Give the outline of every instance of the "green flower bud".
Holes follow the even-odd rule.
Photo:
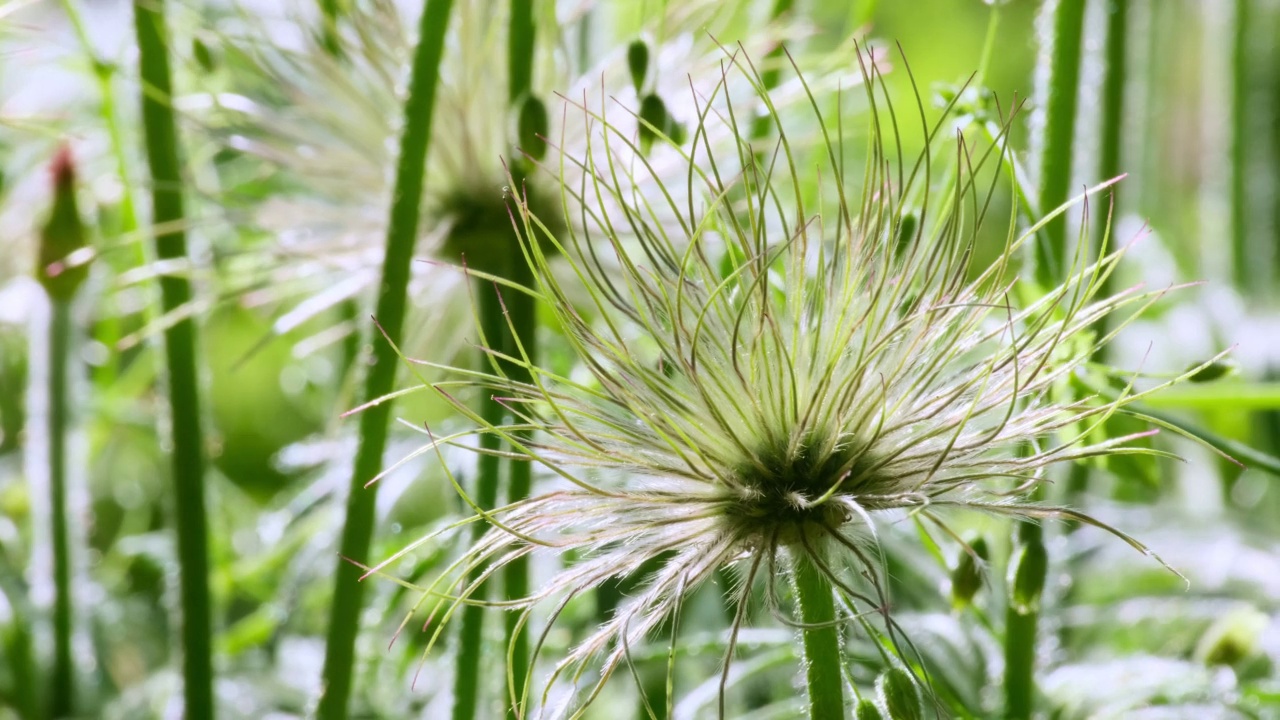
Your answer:
[[[1270,621],[1268,616],[1252,607],[1240,607],[1225,614],[1212,623],[1201,637],[1194,652],[1194,658],[1207,665],[1222,665],[1233,666],[1255,655],[1259,649],[1259,638],[1266,629]]]
[[[200,37],[196,36],[192,41],[192,53],[199,67],[206,73],[213,73],[217,68],[217,61],[209,45]]]
[[[647,44],[644,40],[638,39],[631,42],[627,51],[627,63],[637,95],[641,92],[647,73],[649,61],[649,49]]]
[[[983,565],[988,558],[988,548],[984,538],[979,535],[967,540],[968,548],[961,550],[951,574],[951,594],[953,605],[958,608],[966,606],[982,586],[984,581]]]
[[[855,711],[855,720],[883,720],[883,716],[878,707],[869,699],[863,698],[857,705]]]
[[[545,105],[536,97],[531,95],[526,97],[520,107],[518,119],[518,140],[520,149],[534,160],[540,160],[546,155],[547,143],[546,138],[549,131],[548,115]]]
[[[1047,575],[1047,554],[1042,542],[1035,540],[1026,544],[1017,552],[1016,561],[1012,564],[1011,593],[1010,601],[1014,609],[1022,615],[1038,610]]]
[[[657,135],[655,130],[665,133],[670,123],[668,112],[662,99],[655,94],[648,94],[642,99],[639,111],[640,126],[639,131],[641,151],[647,153]]]
[[[50,216],[41,233],[36,276],[52,299],[60,301],[70,300],[87,275],[88,269],[82,258],[73,257],[86,247],[85,233],[76,202],[74,161],[69,148],[65,146],[58,151],[51,166],[54,189],[54,201]]]
[[[923,708],[921,698],[914,678],[906,671],[900,668],[891,668],[880,675],[876,682],[876,689],[882,704],[891,720],[923,720]]]
[[[915,239],[915,235],[918,223],[916,216],[912,213],[904,213],[899,221],[898,228],[896,248],[896,252],[900,256],[907,250],[911,242]]]

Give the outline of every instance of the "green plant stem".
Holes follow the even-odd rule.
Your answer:
[[[1047,40],[1050,48],[1043,145],[1039,166],[1039,207],[1044,213],[1061,206],[1067,199],[1071,181],[1073,146],[1085,4],[1084,0],[1048,0],[1043,11],[1052,13],[1052,34]],[[1035,270],[1037,283],[1043,288],[1054,288],[1063,280],[1068,257],[1066,219],[1064,214],[1047,224],[1037,238]]]
[[[452,716],[454,720],[471,720],[476,717],[480,684],[480,663],[483,647],[483,627],[485,607],[469,604],[463,608],[455,664],[454,702]],[[479,439],[479,455],[474,502],[486,509],[494,507],[498,497],[501,467],[500,458],[492,454],[502,445],[496,433],[482,433]],[[486,282],[477,282],[475,301],[482,334],[490,347],[501,348],[508,333],[506,321],[496,287]],[[485,425],[501,425],[507,412],[501,405],[487,397],[482,399],[481,416]],[[472,543],[476,542],[488,528],[487,524],[477,523],[472,528]],[[475,581],[484,570],[476,567],[468,577],[468,584]],[[480,601],[486,593],[483,586],[473,598]]]
[[[532,366],[537,363],[536,320],[536,300],[522,293],[507,293],[505,296],[513,335],[518,338],[526,360]],[[527,633],[515,634],[519,617],[518,613],[508,612],[506,616],[506,634],[511,658],[509,671],[515,683],[514,690],[516,699],[523,699],[529,665],[529,641]],[[509,464],[507,501],[513,503],[529,496],[532,486],[532,463],[527,460],[510,459]],[[505,595],[507,599],[520,599],[529,594],[529,561],[527,556],[508,564],[504,571]],[[531,287],[534,282],[532,270],[522,259],[514,259],[510,280]],[[527,368],[517,366],[512,369],[513,380],[530,384],[533,380],[532,374]],[[515,434],[521,444],[528,443],[530,433],[522,431]],[[520,353],[513,344],[507,353],[518,358]],[[508,710],[508,716],[514,718],[516,708],[512,705]]]
[[[1034,712],[1036,690],[1034,673],[1038,635],[1039,605],[1021,609],[1014,600],[1014,592],[1011,586],[1007,603],[1004,645],[1005,667],[1004,685],[1005,695],[1005,717],[1009,720],[1025,720],[1030,718]],[[1017,543],[1010,555],[1011,564],[1016,562],[1019,556],[1018,547],[1043,543],[1043,529],[1036,522],[1024,521],[1018,524]],[[1041,493],[1036,493],[1031,501],[1038,500]]]
[[[181,597],[185,711],[187,720],[204,720],[215,716],[214,707],[210,600],[208,588],[208,544],[205,509],[203,441],[199,405],[195,323],[189,316],[165,329],[165,353],[169,382],[173,476]],[[141,71],[143,127],[152,185],[153,221],[162,231],[155,234],[156,257],[160,260],[186,260],[187,254],[178,145],[173,108],[164,0],[135,0],[133,5]],[[192,302],[189,278],[179,275],[160,276],[162,309],[167,315]]]
[[[511,11],[508,38],[508,73],[509,101],[514,105],[532,87],[533,69],[533,59],[536,36],[533,15],[533,0],[511,0]]]
[[[1121,175],[1122,144],[1125,114],[1125,91],[1127,79],[1127,48],[1129,0],[1107,0],[1106,7],[1107,11],[1105,57],[1105,66],[1101,98],[1099,125],[1099,151],[1098,162],[1099,180],[1106,180]],[[1109,231],[1108,223],[1098,222],[1094,231],[1094,258],[1103,253],[1103,242]],[[1109,275],[1098,293],[1104,297],[1111,293],[1112,279]],[[1113,208],[1119,208],[1119,189],[1115,186],[1110,190]],[[1099,320],[1097,331],[1100,337],[1106,334],[1108,317]],[[1099,361],[1105,360],[1104,347],[1094,358]]]
[[[386,339],[374,338],[372,362],[366,374],[362,402],[387,396],[393,389],[398,360],[395,346],[401,338],[411,264],[417,233],[438,78],[452,0],[427,0],[420,20],[419,39],[414,52],[398,158],[376,309],[376,320]],[[323,691],[316,715],[324,720],[339,720],[347,716],[355,659],[355,639],[359,630],[364,591],[360,569],[348,560],[364,561],[369,553],[375,518],[375,489],[363,486],[380,471],[387,440],[391,402],[377,404],[361,414],[359,438],[347,500],[328,629],[323,674]]]
[[[825,720],[844,717],[844,699],[842,672],[843,660],[841,652],[839,626],[835,623],[836,617],[834,597],[830,583],[809,558],[802,556],[796,561],[794,573],[796,593],[802,621],[806,626],[802,632],[810,719]]]
[[[532,89],[536,32],[533,15],[533,0],[512,0],[508,40],[508,68],[509,100],[514,108]],[[499,337],[504,337],[504,352],[511,357],[524,357],[530,367],[537,362],[536,321],[536,302],[524,293],[504,293],[510,324]],[[518,633],[519,613],[510,612],[505,615],[505,636],[509,659],[508,673],[513,683],[512,690],[516,701],[507,706],[507,717],[515,719],[518,705],[523,701],[529,664],[529,638],[527,633]],[[503,571],[503,594],[506,599],[518,599],[527,596],[529,591],[529,558],[522,557],[507,565]],[[507,501],[516,502],[529,496],[532,484],[532,464],[526,460],[509,459]],[[512,281],[528,286],[535,284],[532,270],[523,258],[512,255],[506,274]],[[527,367],[513,366],[508,370],[514,381],[532,383],[532,374]],[[517,433],[517,441],[527,442],[529,433]],[[514,182],[523,186],[524,177],[514,177]]]
[[[1098,164],[1099,180],[1111,179],[1121,174],[1121,148],[1124,124],[1129,0],[1106,0],[1105,6],[1106,14],[1105,67],[1100,103]],[[1066,486],[1067,503],[1072,503],[1084,494],[1088,487],[1090,467],[1083,463],[1076,463],[1071,468]],[[1111,223],[1095,222],[1092,257],[1099,258],[1106,251],[1103,244],[1111,228]],[[1111,318],[1105,315],[1095,324],[1095,332],[1100,338],[1107,334]],[[1100,298],[1111,295],[1114,275],[1107,275],[1098,291]],[[1094,351],[1094,362],[1106,362],[1107,349],[1105,345]],[[1119,209],[1119,190],[1114,186],[1110,192],[1112,208]]]
[[[50,298],[50,317],[48,341],[48,434],[50,510],[55,593],[54,610],[54,663],[51,682],[50,717],[64,717],[72,714],[74,707],[74,666],[72,652],[73,612],[69,532],[68,528],[66,442],[68,431],[68,361],[70,354],[72,327],[70,301]]]
[[[1232,78],[1229,198],[1232,263],[1236,287],[1246,292],[1256,284],[1252,281],[1259,275],[1251,269],[1252,256],[1249,245],[1249,210],[1247,181],[1248,169],[1248,135],[1250,76],[1249,25],[1251,21],[1250,0],[1235,0],[1231,63]]]
[[[1035,611],[1022,613],[1010,605],[1006,612],[1005,664],[1005,687],[1006,717],[1010,720],[1020,720],[1030,718],[1033,712],[1035,695],[1034,672],[1039,613]]]

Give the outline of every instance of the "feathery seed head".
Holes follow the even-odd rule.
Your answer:
[[[577,557],[515,607],[528,616],[545,601],[552,625],[567,602],[608,580],[658,564],[641,589],[607,622],[557,663],[544,688],[540,707],[553,716],[591,702],[611,673],[713,572],[730,567],[742,581],[732,593],[738,608],[725,656],[728,666],[755,587],[763,584],[770,609],[783,607],[787,573],[804,557],[835,586],[844,619],[874,632],[869,613],[884,613],[886,632],[894,634],[876,551],[877,522],[908,511],[943,525],[949,506],[1030,518],[1082,515],[1021,500],[1052,465],[1113,453],[1154,452],[1125,446],[1129,438],[1097,439],[1100,423],[1141,393],[1111,401],[1071,393],[1072,377],[1102,341],[1090,331],[1099,318],[1123,309],[1138,311],[1161,294],[1131,289],[1109,298],[1096,295],[1123,250],[1089,264],[1078,254],[1069,278],[1038,296],[1011,280],[1013,255],[1047,219],[1018,235],[1012,221],[992,234],[988,220],[1008,149],[1003,136],[993,141],[964,128],[947,138],[948,112],[931,127],[920,117],[925,147],[918,158],[902,157],[897,129],[904,117],[881,91],[878,59],[859,53],[866,101],[872,115],[867,167],[860,187],[845,176],[843,140],[811,102],[819,138],[816,158],[805,156],[747,56],[727,54],[719,84],[690,98],[696,113],[687,150],[676,148],[685,181],[644,185],[655,173],[638,133],[625,131],[606,114],[580,105],[588,130],[582,155],[561,154],[560,166],[581,171],[564,184],[563,210],[584,219],[551,223],[518,192],[513,199],[524,255],[536,270],[535,296],[553,312],[589,377],[567,377],[526,363],[532,383],[472,370],[432,387],[474,422],[481,418],[454,395],[456,387],[474,387],[508,405],[516,419],[508,426],[480,425],[555,474],[534,497],[476,515],[493,528],[423,595],[438,619],[472,599],[485,580],[465,582],[471,567],[496,568],[533,552]],[[601,671],[592,689],[579,698],[552,704],[552,688],[564,676],[576,685],[589,666]],[[755,100],[774,127],[774,140],[762,144],[746,107]],[[993,236],[1001,249],[992,264],[977,268],[974,251]],[[557,250],[571,270],[552,272],[544,246]],[[432,437],[430,445],[451,444],[460,436]]]

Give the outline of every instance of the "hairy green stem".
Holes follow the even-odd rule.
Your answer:
[[[171,419],[172,464],[181,596],[185,712],[187,720],[204,720],[215,716],[214,706],[207,528],[204,482],[205,463],[199,403],[195,323],[189,316],[169,326],[164,333]],[[142,113],[147,157],[152,183],[153,222],[162,231],[155,234],[156,257],[160,260],[187,260],[181,172],[177,135],[172,104],[171,76],[164,0],[135,0],[133,5],[142,83]],[[189,279],[183,275],[160,275],[162,312],[171,314],[191,303],[192,293]]]
[[[1121,175],[1122,146],[1125,112],[1125,92],[1127,77],[1127,47],[1129,0],[1107,0],[1106,7],[1107,12],[1104,79],[1102,89],[1099,124],[1099,155],[1098,160],[1099,180],[1106,180]],[[1094,258],[1103,252],[1103,242],[1109,231],[1108,223],[1098,222],[1094,232]],[[1112,278],[1108,276],[1098,293],[1103,297],[1110,294]],[[1099,322],[1097,334],[1105,337],[1108,317],[1104,316]],[[1113,207],[1119,208],[1118,188],[1113,186],[1111,193]],[[1104,360],[1104,350],[1100,348],[1095,359]]]
[[[843,660],[832,586],[820,569],[805,555],[796,560],[794,572],[795,586],[802,622],[807,626],[802,630],[809,713],[811,720],[826,720],[844,717]]]
[[[1121,155],[1124,124],[1129,0],[1105,0],[1106,15],[1105,66],[1100,102],[1098,164],[1098,180],[1106,180],[1121,174]],[[1066,486],[1067,503],[1072,503],[1084,494],[1088,487],[1090,467],[1083,463],[1077,463],[1071,467]],[[1094,222],[1092,257],[1099,259],[1106,250],[1103,246],[1112,225],[1106,222]],[[1095,333],[1101,338],[1108,333],[1110,317],[1105,315],[1095,323]],[[1100,297],[1110,296],[1114,275],[1107,275],[1097,292]],[[1114,185],[1110,192],[1113,217],[1119,206],[1118,188]],[[1107,346],[1101,346],[1094,352],[1094,361],[1106,362]]]
[[[1249,240],[1249,210],[1247,181],[1248,169],[1248,141],[1250,74],[1249,31],[1250,15],[1250,0],[1235,0],[1231,63],[1232,78],[1229,195],[1232,262],[1236,287],[1245,292],[1255,285],[1254,279],[1260,276],[1251,266],[1252,255]]]
[[[386,339],[374,338],[372,361],[365,377],[362,402],[385,396],[393,390],[398,358],[394,345],[400,343],[411,264],[417,234],[437,85],[452,0],[427,0],[422,14],[404,110],[404,117],[376,309],[376,320]],[[375,489],[363,486],[381,470],[392,402],[376,404],[361,414],[358,445],[347,500],[327,636],[323,676],[323,692],[316,715],[324,720],[339,720],[347,716],[355,659],[355,644],[364,598],[364,586],[359,580],[362,571],[348,560],[364,562],[370,549],[375,519]]]
[[[1084,0],[1048,0],[1043,11],[1051,14],[1051,34],[1047,39],[1049,68],[1044,106],[1045,118],[1043,143],[1039,166],[1039,207],[1042,212],[1049,212],[1066,202],[1071,184],[1072,158],[1085,5]],[[1035,278],[1042,288],[1056,287],[1064,278],[1068,258],[1066,216],[1062,215],[1047,224],[1036,240]]]
[[[508,38],[508,68],[509,100],[514,108],[532,88],[536,35],[532,0],[511,0],[511,13]],[[523,293],[510,292],[503,295],[510,321],[509,333],[504,330],[504,353],[518,359],[522,353],[530,366],[537,362],[536,321],[536,301]],[[507,717],[515,719],[518,704],[523,702],[529,664],[529,638],[527,633],[518,633],[519,613],[510,612],[505,615],[505,636],[509,659],[508,672],[515,701],[507,706]],[[506,599],[518,599],[527,596],[529,591],[529,558],[523,557],[508,564],[503,571],[503,594]],[[508,463],[508,486],[506,498],[508,502],[516,502],[529,496],[532,484],[532,464],[526,460],[510,459]],[[506,274],[512,281],[527,286],[535,284],[532,269],[521,257],[512,256]],[[514,381],[532,383],[532,373],[527,367],[513,366],[508,370]],[[517,434],[517,441],[525,442],[530,434],[523,432]],[[524,178],[515,176],[514,181],[522,186]]]
[[[64,717],[73,713],[74,679],[74,665],[72,653],[73,612],[67,498],[67,483],[68,385],[67,378],[72,329],[70,301],[50,298],[50,320],[48,328],[48,459],[51,526],[55,595],[54,606],[54,662],[51,682],[50,717]]]
[[[530,367],[537,362],[536,322],[536,300],[522,293],[507,293],[505,296],[514,337],[519,339],[519,350],[513,342],[507,353],[514,357],[520,357],[521,348]],[[518,703],[523,697],[529,668],[529,638],[527,633],[516,634],[519,615],[510,611],[506,616],[506,634],[511,658],[509,672],[515,683],[513,690]],[[532,463],[527,460],[510,459],[509,464],[507,502],[515,502],[529,496],[532,486]],[[509,564],[504,570],[505,598],[512,600],[527,597],[529,590],[529,562],[526,556]],[[512,281],[531,287],[534,282],[532,268],[521,259],[516,258],[509,276]],[[527,367],[512,367],[512,378],[519,382],[532,383],[534,377]],[[521,444],[528,443],[530,433],[522,431],[515,434]],[[515,706],[509,706],[508,717],[515,717]]]
[[[536,36],[533,14],[533,0],[511,0],[511,12],[508,37],[508,73],[509,101],[514,104],[532,87],[533,69],[533,59]]]
[[[1005,716],[1010,720],[1030,719],[1034,711],[1036,692],[1034,675],[1038,633],[1040,596],[1043,591],[1045,580],[1045,558],[1042,527],[1036,522],[1024,521],[1018,525],[1017,540],[1010,556],[1009,590],[1007,603],[1004,645],[1005,665]],[[1036,501],[1042,493],[1036,492],[1031,500]]]
[[[1071,182],[1075,124],[1085,6],[1084,0],[1047,0],[1042,11],[1049,22],[1049,35],[1042,40],[1047,53],[1042,52],[1041,61],[1049,63],[1044,91],[1044,134],[1039,162],[1038,204],[1041,212],[1049,212],[1066,202]],[[1034,664],[1038,625],[1038,609],[1019,605],[1011,599],[1006,614],[1005,652],[1006,660],[1005,674],[1006,714],[1007,718],[1028,718],[1033,710],[1035,694]],[[1066,279],[1068,257],[1066,215],[1061,215],[1044,226],[1035,241],[1034,279],[1042,289],[1054,288]],[[1036,522],[1024,521],[1018,527],[1019,541],[1023,548],[1033,548],[1042,553],[1042,530]],[[1043,487],[1038,485],[1031,495],[1032,502],[1041,498]],[[1021,555],[1014,553],[1010,562]],[[1021,568],[1011,567],[1016,574]]]
[[[480,664],[483,647],[483,627],[485,608],[474,604],[463,607],[455,666],[454,703],[452,710],[452,720],[471,720],[477,717],[480,683]],[[496,505],[499,491],[501,467],[500,458],[492,454],[499,449],[501,442],[497,433],[482,433],[479,439],[480,456],[478,461],[475,500],[480,507],[488,509]],[[481,331],[487,344],[494,348],[502,348],[509,333],[497,288],[488,282],[477,282],[475,300]],[[485,425],[501,425],[507,413],[502,405],[486,396],[479,411]],[[489,527],[483,523],[475,523],[472,529],[472,544],[476,542]],[[484,568],[477,567],[468,577],[468,585],[478,579]],[[472,599],[482,600],[487,589],[482,586]],[[491,269],[501,271],[500,266]]]
[[[1005,685],[1006,719],[1019,720],[1031,717],[1034,707],[1035,693],[1034,672],[1039,613],[1035,611],[1019,612],[1011,604],[1006,613],[1004,653],[1006,666]]]

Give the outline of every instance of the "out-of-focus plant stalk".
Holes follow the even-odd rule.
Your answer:
[[[54,662],[51,675],[49,714],[54,718],[69,716],[74,712],[75,684],[72,648],[73,608],[71,573],[71,547],[68,518],[67,481],[67,438],[70,428],[70,404],[68,394],[68,374],[74,330],[70,309],[75,295],[87,274],[87,268],[72,256],[87,244],[76,201],[75,170],[69,149],[64,147],[55,158],[52,166],[54,201],[51,214],[41,233],[37,279],[45,289],[50,305],[45,364],[47,368],[47,467],[55,595],[53,617],[54,639]]]
[[[1121,144],[1123,135],[1127,73],[1127,43],[1129,8],[1129,0],[1105,0],[1106,32],[1104,55],[1104,73],[1099,107],[1098,130],[1098,180],[1109,179],[1121,174]],[[1081,463],[1072,466],[1066,486],[1066,493],[1069,503],[1083,495],[1088,486],[1090,467]],[[1104,251],[1104,244],[1111,228],[1111,223],[1099,222],[1095,226],[1092,238],[1092,257],[1100,257]],[[1096,332],[1101,336],[1107,334],[1110,318],[1104,315],[1096,324]],[[1113,275],[1103,278],[1100,294],[1107,296],[1111,294]],[[1119,208],[1118,186],[1113,186],[1110,192],[1112,213]],[[1109,345],[1101,345],[1093,358],[1104,363]],[[1069,524],[1067,528],[1075,528],[1076,524]]]
[[[1229,183],[1230,231],[1234,280],[1237,288],[1246,292],[1254,287],[1259,274],[1250,266],[1254,255],[1249,248],[1249,210],[1247,177],[1249,165],[1247,149],[1250,103],[1250,79],[1249,24],[1251,20],[1250,0],[1235,0],[1232,38],[1231,59],[1232,86],[1230,132],[1230,178]]]
[[[475,718],[479,700],[480,668],[483,646],[483,624],[485,609],[477,604],[468,604],[463,608],[454,669],[454,700],[452,714],[453,720],[471,720]],[[501,466],[500,458],[493,454],[502,444],[496,433],[482,433],[478,442],[481,453],[477,462],[476,504],[487,509],[495,506],[498,496]],[[491,346],[498,346],[508,330],[497,288],[490,283],[478,283],[475,298],[481,333]],[[483,422],[501,424],[506,413],[502,405],[491,398],[485,396],[480,412]],[[487,528],[479,522],[473,529],[471,539],[474,544]],[[468,577],[468,584],[477,580],[483,572],[483,568],[475,568]],[[511,578],[508,572],[506,579],[508,592],[515,590],[510,586]],[[501,271],[500,267],[492,268]]]
[[[372,362],[365,377],[362,402],[380,398],[392,391],[398,362],[395,346],[401,338],[412,257],[417,235],[439,70],[453,0],[427,0],[420,21],[418,41],[413,57],[387,231],[385,251],[375,317],[386,339],[374,338]],[[322,680],[323,690],[317,713],[323,720],[337,720],[347,717],[355,661],[355,639],[359,629],[364,593],[360,569],[347,560],[364,561],[369,553],[375,521],[375,489],[363,487],[380,472],[387,439],[391,402],[374,405],[361,414],[358,445],[347,500],[328,629]]]
[[[1010,565],[1004,645],[1005,669],[1005,717],[1011,720],[1023,720],[1031,718],[1034,713],[1036,690],[1034,675],[1038,635],[1039,603],[1044,586],[1047,560],[1041,527],[1033,522],[1023,521],[1019,526],[1017,539],[1010,557]]]
[[[1127,38],[1130,0],[1106,0],[1106,12],[1105,68],[1100,103],[1098,164],[1099,180],[1110,179],[1121,174],[1122,144],[1126,106],[1125,95],[1127,80]],[[1094,232],[1093,256],[1097,257],[1103,250],[1103,244],[1109,230],[1107,223],[1097,223]],[[1113,207],[1119,208],[1118,185],[1110,190]],[[1111,276],[1107,276],[1100,294],[1104,296],[1110,295]],[[1104,317],[1098,324],[1098,334],[1106,334],[1108,318]],[[1098,351],[1098,358],[1102,360],[1108,346],[1104,345]]]
[[[532,91],[536,28],[533,15],[533,0],[512,0],[508,42],[508,98],[514,110]],[[536,301],[523,293],[504,294],[510,321],[511,345],[505,353],[513,357],[522,357],[532,366],[538,359]],[[515,719],[518,705],[523,699],[529,668],[529,635],[518,631],[518,613],[506,613],[505,634],[508,650],[508,674],[512,681],[513,702],[507,706],[507,717]],[[515,502],[527,498],[532,488],[532,462],[513,459],[509,461],[507,502]],[[507,599],[523,598],[529,591],[529,561],[527,557],[518,560],[503,570],[504,594]],[[535,284],[532,268],[518,256],[511,263],[508,276],[513,282],[530,287]],[[533,381],[532,373],[527,367],[516,366],[511,369],[515,380],[528,383]],[[515,438],[522,443],[527,442],[529,433],[520,431]]]
[[[831,584],[808,557],[798,559],[795,568],[795,588],[802,621],[805,625],[802,632],[810,720],[822,720],[828,718],[841,718],[845,716],[842,670],[844,662]]]
[[[214,705],[207,531],[204,484],[205,463],[199,403],[195,323],[187,316],[164,330],[171,421],[172,463],[181,600],[185,712],[187,720],[205,720],[215,717]],[[184,226],[183,187],[172,96],[168,38],[164,0],[135,0],[133,6],[142,84],[141,98],[144,136],[151,183],[157,260],[187,260]],[[163,313],[174,313],[191,302],[192,292],[188,277],[166,273],[159,278]]]
[[[1041,61],[1047,63],[1043,133],[1039,162],[1038,203],[1042,213],[1057,208],[1067,200],[1071,181],[1076,113],[1085,7],[1085,0],[1047,0],[1042,9],[1048,36],[1040,39],[1049,52],[1041,54]],[[1010,558],[1010,596],[1007,603],[1005,637],[1005,716],[1014,720],[1032,717],[1035,705],[1035,662],[1038,637],[1039,597],[1044,585],[1043,568],[1046,563],[1042,529],[1038,523],[1024,520],[1020,522]],[[1068,256],[1066,214],[1050,221],[1037,236],[1034,269],[1036,282],[1042,288],[1058,287],[1066,278]],[[1033,501],[1044,493],[1039,485],[1033,492]],[[1035,602],[1025,599],[1033,595]]]
[[[1045,59],[1049,62],[1045,100],[1044,134],[1039,165],[1038,199],[1041,212],[1047,212],[1062,205],[1067,200],[1070,187],[1085,4],[1084,0],[1047,0],[1043,12],[1051,14],[1048,27],[1051,36],[1041,39],[1051,51]],[[1064,276],[1068,256],[1066,218],[1065,214],[1050,221],[1039,235],[1035,265],[1036,279],[1041,288],[1056,287]]]

